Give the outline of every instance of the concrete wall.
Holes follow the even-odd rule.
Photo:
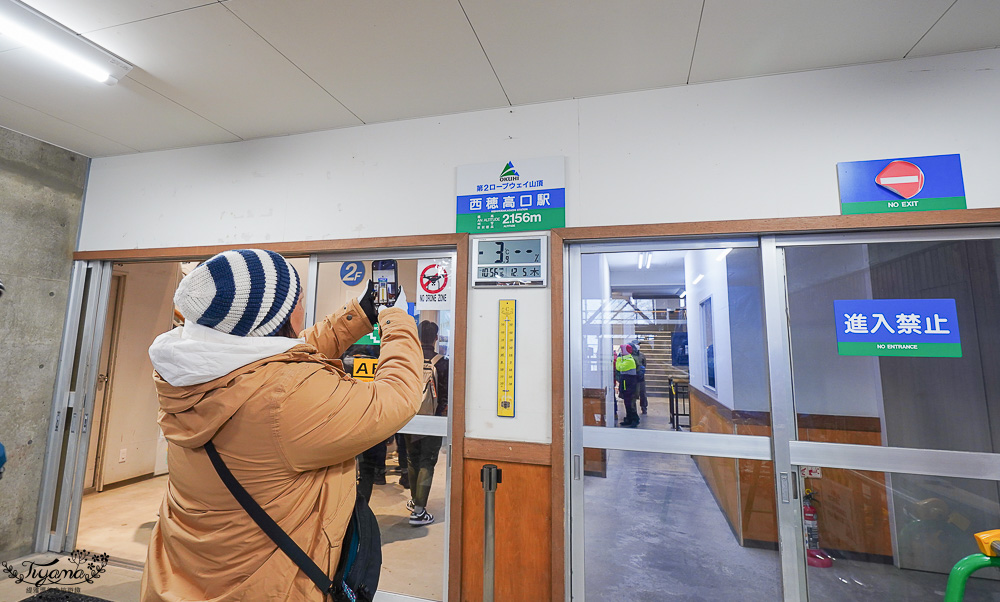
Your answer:
[[[0,276],[7,290],[0,300],[0,415],[0,441],[5,445],[8,457],[5,474],[0,483],[0,560],[8,560],[31,550],[49,415],[68,293],[68,284],[88,167],[87,158],[0,128]]]

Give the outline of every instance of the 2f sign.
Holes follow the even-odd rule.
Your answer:
[[[365,267],[364,262],[356,261],[354,262],[345,262],[341,265],[340,275],[342,282],[348,286],[354,286],[362,282],[365,276]]]

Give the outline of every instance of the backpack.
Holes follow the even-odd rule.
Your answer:
[[[636,369],[636,363],[634,358],[629,354],[625,353],[616,357],[615,368],[619,373],[626,373]]]
[[[418,415],[427,415],[431,416],[436,415],[438,404],[438,373],[436,367],[437,362],[444,357],[438,353],[431,360],[425,359],[423,366],[423,397],[418,411]]]

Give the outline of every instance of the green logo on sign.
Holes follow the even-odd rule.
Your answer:
[[[509,181],[515,181],[519,179],[519,175],[512,164],[512,162],[508,162],[501,172],[500,177],[500,182]]]

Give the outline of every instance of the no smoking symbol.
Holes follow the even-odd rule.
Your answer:
[[[441,292],[447,285],[448,279],[448,275],[445,267],[439,264],[430,264],[423,269],[420,276],[420,285],[423,290],[429,294],[435,294]]]

